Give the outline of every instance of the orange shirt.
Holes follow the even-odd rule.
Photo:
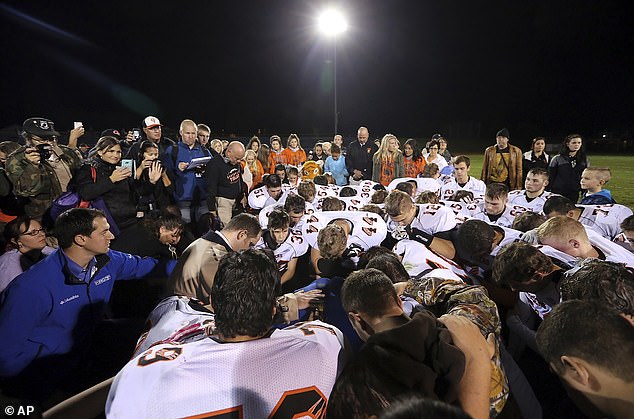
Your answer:
[[[408,157],[404,156],[404,177],[414,178],[418,177],[418,174],[422,173],[426,164],[425,159],[421,159],[413,160],[412,157]]]
[[[256,167],[256,171],[252,170],[249,166],[249,171],[251,172],[252,178],[252,183],[250,189],[249,187],[250,190],[254,188],[262,182],[262,180],[264,172],[262,164],[257,160],[256,161],[255,163]],[[244,170],[246,165],[246,161],[242,160],[241,159],[240,163],[243,170]]]
[[[395,173],[394,165],[394,161],[389,157],[381,157],[381,163],[380,184],[384,186],[388,186],[394,178],[394,171]]]
[[[272,150],[271,152],[270,150],[269,160],[270,164],[269,173],[274,175],[275,171],[275,166],[278,164],[282,164],[286,165],[287,164],[286,157],[283,152],[285,151],[283,150],[279,153]]]
[[[305,162],[306,162],[307,158],[305,151],[301,148],[296,151],[293,151],[289,148],[285,148],[282,153],[285,157],[286,161],[286,164],[292,165],[296,167]]]

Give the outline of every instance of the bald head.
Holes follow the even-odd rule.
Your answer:
[[[181,136],[182,140],[187,146],[191,147],[195,144],[197,137],[197,125],[192,119],[186,119],[181,122],[179,132]]]
[[[245,153],[245,148],[243,144],[238,141],[232,141],[227,147],[225,153],[226,156],[229,160],[231,164],[236,164],[238,160],[240,160],[244,157]]]
[[[362,126],[358,130],[357,136],[359,143],[364,144],[366,143],[369,137],[369,132],[367,128]]]

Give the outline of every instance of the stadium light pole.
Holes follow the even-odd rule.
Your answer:
[[[339,11],[335,9],[327,9],[320,14],[318,21],[319,30],[326,37],[332,38],[333,42],[333,77],[334,87],[333,91],[334,101],[334,135],[338,134],[338,114],[337,91],[337,37],[347,30],[347,23],[343,14]]]

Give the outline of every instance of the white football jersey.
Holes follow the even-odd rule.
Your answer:
[[[110,389],[106,405],[106,417],[111,418],[219,417],[226,415],[248,418],[287,417],[323,417],[329,396],[342,365],[343,335],[333,326],[316,321],[298,323],[259,339],[244,342],[224,343],[208,338],[184,345],[166,344],[153,347],[134,358],[117,374]]]
[[[570,269],[576,266],[579,261],[579,259],[575,257],[571,256],[552,247],[547,245],[534,245],[539,251],[552,259],[554,259],[559,263],[555,263],[563,268],[567,268]]]
[[[437,194],[440,189],[440,184],[436,179],[430,178],[420,178],[422,177],[415,178],[405,177],[403,178],[397,178],[391,181],[389,185],[385,188],[389,192],[395,189],[398,184],[402,182],[415,181],[417,185],[416,194],[417,195],[425,191],[431,191]]]
[[[352,228],[347,243],[348,247],[355,245],[366,251],[371,247],[380,245],[387,236],[387,227],[385,221],[378,215],[374,213],[362,211],[353,212],[335,211],[319,212],[307,217],[302,227],[302,233],[308,244],[318,250],[317,237],[320,230],[334,221],[338,219],[346,220],[350,223]]]
[[[612,262],[622,263],[626,264],[626,266],[634,268],[634,254],[623,247],[607,239],[590,227],[586,226],[586,232],[591,243],[594,247],[604,254],[604,260]]]
[[[466,218],[471,218],[481,210],[478,205],[474,203],[467,203],[451,201],[441,201],[441,203],[452,210],[457,217]]]
[[[450,199],[452,195],[456,192],[460,190],[464,190],[472,192],[476,195],[480,196],[484,194],[486,189],[486,186],[484,182],[475,178],[470,176],[467,183],[461,187],[453,176],[449,181],[445,183],[441,186],[441,199],[446,200]]]
[[[359,198],[355,196],[356,197],[339,197],[338,199],[345,203],[345,211],[356,211],[360,210],[361,207],[369,203],[369,199],[365,199]]]
[[[538,213],[542,213],[544,204],[549,197],[557,195],[551,192],[545,191],[539,196],[529,200],[529,199],[526,195],[526,190],[514,190],[509,192],[508,197],[508,201],[507,205],[517,205],[522,206],[534,212]]]
[[[410,239],[405,239],[397,242],[392,251],[401,257],[403,265],[411,277],[415,277],[424,272],[428,272],[437,269],[445,269],[449,270],[459,277],[463,282],[472,283],[468,275],[457,263],[434,252],[421,243]]]
[[[634,214],[631,209],[625,206],[618,204],[608,204],[606,205],[578,205],[576,206],[583,209],[578,221],[596,231],[609,240],[613,240],[621,231],[620,225],[624,219]]]
[[[518,205],[512,205],[507,203],[507,204],[501,216],[496,220],[492,222],[489,216],[485,213],[484,204],[479,204],[479,211],[473,215],[473,218],[485,221],[492,224],[497,225],[504,227],[510,228],[512,225],[516,216],[524,212],[528,211],[528,208]]]
[[[283,196],[284,200],[280,199],[277,203],[266,207],[262,209],[258,215],[259,222],[262,229],[268,229],[268,221],[269,215],[275,208],[279,207],[283,207],[285,200]],[[305,205],[305,212],[304,210],[305,215],[309,215],[314,213],[315,209],[312,203],[306,202]]]
[[[267,229],[254,247],[257,249],[270,249],[274,253],[280,274],[283,274],[288,269],[288,264],[292,259],[300,257],[306,253],[308,249],[308,243],[302,236],[301,229],[290,228],[288,237],[281,245],[277,246],[272,242],[272,237],[266,238],[264,237],[269,234]]]
[[[362,200],[366,203],[370,202],[371,198],[375,191],[371,186],[365,185],[348,185],[345,187],[354,189],[358,193],[353,197]],[[338,193],[340,199],[345,198],[345,197],[340,197],[342,186]]]
[[[248,196],[248,204],[250,208],[255,209],[261,209],[267,206],[279,204],[283,197],[285,200],[285,192],[282,192],[282,194],[278,200],[276,200],[270,196],[266,188],[266,186],[262,186],[251,191]]]
[[[499,251],[503,247],[507,245],[521,240],[522,235],[524,233],[514,229],[496,225],[496,226],[502,229],[504,236],[500,242],[493,249],[490,255],[495,256]],[[495,225],[492,222],[488,224]]]
[[[319,200],[329,196],[332,197],[338,197],[340,187],[336,185],[316,185],[316,194],[313,203],[314,204]]]
[[[429,234],[435,234],[453,229],[456,225],[456,217],[452,209],[440,204],[416,204],[417,212],[413,220],[410,225],[412,228],[416,228]],[[400,226],[389,218],[388,229],[391,232],[400,228]]]
[[[183,296],[171,296],[162,300],[150,314],[146,322],[150,327],[149,331],[143,333],[137,342],[133,358],[155,345],[167,343],[186,343],[207,337],[214,328],[214,314],[201,307],[202,303],[198,304],[197,300]]]

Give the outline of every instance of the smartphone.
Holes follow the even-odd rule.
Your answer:
[[[134,172],[134,160],[130,159],[122,159],[120,163],[120,166],[123,168],[127,168],[131,171]]]
[[[139,140],[141,136],[141,133],[139,129],[134,129],[133,132],[133,136],[134,140]]]
[[[78,128],[83,126],[83,123],[81,122],[74,122],[74,129]]]

